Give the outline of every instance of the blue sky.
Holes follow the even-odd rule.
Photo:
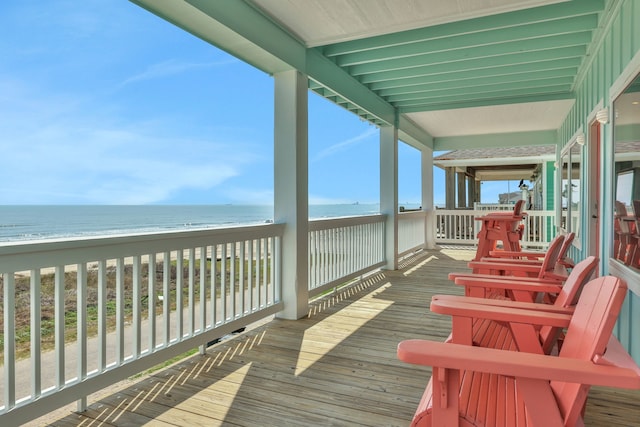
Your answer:
[[[0,177],[0,204],[192,204],[247,203],[271,204],[273,200],[273,79],[268,76],[127,1],[99,0],[3,0],[0,5],[0,145],[3,155]],[[309,103],[309,203],[379,202],[379,133],[377,128],[310,92]],[[399,151],[399,204],[420,203],[420,156],[416,149],[401,143]],[[441,170],[436,171],[435,203],[444,202]]]

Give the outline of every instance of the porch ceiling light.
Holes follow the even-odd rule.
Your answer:
[[[603,108],[596,113],[596,119],[599,123],[603,124],[607,124],[609,121],[609,112],[607,108]]]

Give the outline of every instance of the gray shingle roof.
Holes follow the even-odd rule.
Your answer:
[[[441,160],[457,160],[470,159],[493,158],[530,157],[536,157],[554,155],[556,149],[555,145],[542,145],[538,146],[506,147],[454,150],[434,157],[434,161]]]

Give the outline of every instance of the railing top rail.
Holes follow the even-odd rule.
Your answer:
[[[426,211],[422,210],[412,210],[414,211],[409,211],[399,212],[399,218],[400,218],[423,217],[426,213]]]
[[[136,233],[110,236],[88,237],[33,241],[0,243],[0,272],[9,271],[20,271],[53,266],[95,261],[99,259],[108,259],[156,253],[191,247],[205,246],[213,244],[219,244],[283,235],[285,224],[262,224],[261,225],[198,229],[174,231],[167,231],[159,233]]]
[[[365,215],[359,216],[341,217],[322,219],[314,219],[309,221],[309,231],[316,231],[349,226],[369,224],[383,221],[387,217],[382,214],[375,214],[373,215]]]

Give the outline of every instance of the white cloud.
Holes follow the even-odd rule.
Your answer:
[[[183,62],[174,59],[151,65],[144,71],[126,79],[118,86],[121,87],[133,83],[160,78],[181,74],[192,70],[206,68],[212,68],[235,63],[239,61],[234,59],[214,62],[202,63]]]
[[[348,148],[366,140],[368,138],[378,133],[378,129],[374,127],[371,127],[359,135],[341,142],[337,143],[326,148],[318,153],[311,161],[314,162],[348,149]]]
[[[162,202],[185,189],[207,190],[221,185],[227,180],[242,173],[247,166],[258,160],[246,143],[223,136],[183,137],[181,130],[172,128],[170,124],[156,120],[144,122],[128,122],[85,107],[82,100],[70,97],[60,106],[55,97],[23,89],[14,93],[15,100],[0,104],[0,116],[11,120],[0,120],[0,150],[3,154],[2,183],[0,187],[0,204],[106,203],[111,204],[141,204]],[[21,103],[19,99],[29,99],[29,103]],[[226,135],[235,135],[227,130]]]

